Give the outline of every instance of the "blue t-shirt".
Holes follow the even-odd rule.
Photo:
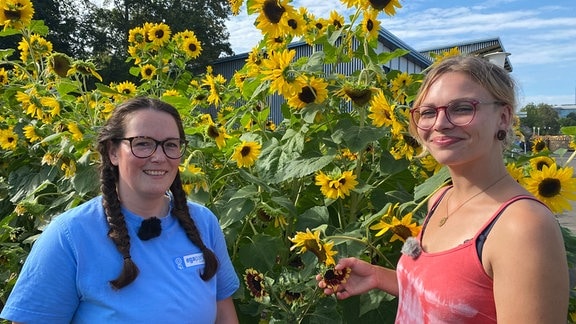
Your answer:
[[[239,287],[239,280],[229,258],[223,234],[217,219],[209,209],[196,203],[188,202],[189,209],[205,245],[215,253],[220,264],[216,275],[206,282],[200,276],[204,269],[204,261],[200,249],[191,242],[178,222],[170,213],[161,219],[162,232],[160,236],[146,241],[140,240],[136,234],[143,218],[123,208],[129,232],[132,258],[141,271],[135,281],[122,289],[114,290],[108,283],[119,275],[123,262],[122,257],[107,234],[109,229],[105,219],[101,197],[97,197],[56,217],[35,243],[0,317],[13,321],[31,323],[213,323],[216,317],[216,302],[230,297]]]

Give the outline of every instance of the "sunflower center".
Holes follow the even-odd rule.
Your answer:
[[[366,23],[366,28],[370,33],[373,29],[374,27],[374,24],[372,20],[370,18]]]
[[[288,22],[288,26],[289,26],[294,30],[296,30],[298,26],[297,21],[294,19],[289,19]]]
[[[208,127],[207,134],[210,138],[218,138],[220,134],[216,126],[212,125],[211,125]]]
[[[369,2],[373,8],[377,10],[381,10],[385,8],[391,1],[392,0],[369,0]]]
[[[20,20],[21,16],[21,11],[19,10],[5,10],[4,13],[8,21],[9,20]]]
[[[535,146],[535,147],[537,151],[541,151],[546,148],[546,144],[542,141],[538,142]]]
[[[335,29],[339,29],[342,28],[342,25],[340,21],[336,19],[333,21],[333,25],[337,28]]]
[[[268,0],[264,2],[263,8],[263,12],[266,17],[270,22],[274,24],[278,24],[281,19],[282,16],[286,10],[285,9],[285,8],[278,4],[277,1],[273,0]]]
[[[188,48],[191,52],[195,52],[197,49],[197,48],[196,44],[192,44],[194,43],[190,44],[189,44]]]
[[[547,178],[540,182],[538,186],[538,193],[542,196],[547,198],[551,198],[559,195],[561,190],[561,183],[559,179],[553,178]]]
[[[537,170],[541,171],[545,165],[546,166],[549,167],[549,166],[546,162],[542,161],[541,161],[537,163],[536,166]]]
[[[303,102],[307,104],[314,102],[314,101],[316,98],[316,96],[312,88],[308,86],[303,88],[302,88],[301,92],[298,94],[298,98]]]
[[[160,29],[156,30],[154,34],[157,39],[162,39],[164,36],[164,31]]]
[[[403,239],[406,240],[407,238],[412,236],[412,234],[411,230],[407,227],[403,225],[395,225],[397,226],[393,226],[391,229],[395,234],[399,236]]]
[[[244,146],[241,150],[240,152],[243,157],[249,156],[251,151],[251,148],[248,146]]]
[[[403,137],[406,142],[410,147],[414,148],[418,148],[420,146],[416,139],[411,136],[407,135],[404,135]]]

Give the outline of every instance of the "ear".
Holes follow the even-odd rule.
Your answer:
[[[500,112],[500,122],[499,126],[502,127],[499,129],[507,129],[514,123],[512,107],[507,104],[502,107],[502,108]]]
[[[108,152],[108,156],[112,164],[112,165],[117,166],[118,164],[118,147],[114,145],[111,145],[109,148]]]

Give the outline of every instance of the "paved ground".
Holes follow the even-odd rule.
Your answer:
[[[558,216],[560,224],[572,230],[573,233],[576,234],[576,201],[571,201],[573,210],[564,213]],[[556,158],[558,165],[563,165],[564,161],[566,161],[568,157]],[[574,177],[576,177],[576,158],[570,162],[569,166],[573,167],[575,171]]]

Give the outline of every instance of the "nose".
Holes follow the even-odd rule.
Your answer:
[[[162,161],[167,159],[167,157],[164,152],[163,147],[160,145],[158,145],[154,153],[150,156],[150,160],[153,162],[157,162]]]
[[[433,128],[436,129],[440,129],[451,128],[453,125],[448,118],[445,107],[438,107],[437,109],[437,113],[436,120],[435,120]]]

